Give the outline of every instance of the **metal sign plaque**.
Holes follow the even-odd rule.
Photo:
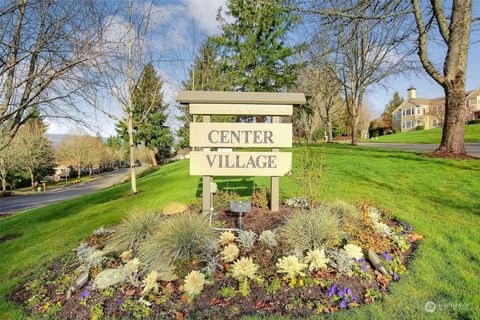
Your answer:
[[[250,212],[251,210],[251,202],[249,201],[230,201],[230,208],[231,212],[239,213],[243,213]]]

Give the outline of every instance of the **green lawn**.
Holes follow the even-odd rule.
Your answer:
[[[386,296],[382,302],[347,311],[335,313],[330,317],[337,319],[480,319],[480,181],[480,161],[459,161],[423,158],[414,153],[384,149],[351,147],[344,145],[311,146],[313,153],[324,155],[326,171],[317,190],[323,198],[330,200],[338,198],[353,202],[368,200],[414,226],[417,231],[425,236],[407,273],[401,280],[391,286],[391,294]],[[135,196],[128,196],[129,185],[121,185],[84,197],[0,219],[0,236],[12,233],[23,233],[20,237],[0,244],[0,318],[24,318],[23,311],[3,298],[30,273],[49,263],[66,251],[75,248],[78,243],[98,227],[117,222],[134,207],[147,207],[159,209],[168,201],[193,201],[198,193],[200,178],[188,176],[188,161],[184,160],[164,166],[159,170],[138,180],[140,193]],[[219,187],[233,187],[241,192],[243,187],[248,187],[254,182],[267,185],[268,178],[224,179],[218,179]],[[297,182],[289,177],[281,177],[281,197],[302,196],[302,191]],[[430,299],[438,305],[434,314],[424,312],[424,305]],[[299,149],[294,149],[294,172],[300,158]]]
[[[376,140],[367,140],[370,142],[380,142],[403,143],[408,143],[431,144],[439,144],[441,141],[442,132],[442,128],[436,128],[434,129],[427,130],[411,131],[407,132],[388,135],[378,137]],[[480,124],[473,124],[465,126],[465,143],[480,143]]]

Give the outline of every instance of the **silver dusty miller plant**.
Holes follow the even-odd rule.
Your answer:
[[[259,237],[259,241],[267,245],[267,246],[272,248],[277,246],[277,239],[275,231],[270,230],[266,230],[262,232]]]
[[[342,250],[327,250],[327,255],[330,259],[329,264],[332,267],[336,269],[340,272],[350,272],[352,269],[354,265],[354,260],[347,254]]]
[[[252,249],[254,245],[257,238],[257,234],[253,231],[250,230],[244,231],[243,230],[239,232],[238,237],[238,242],[241,247],[248,251]]]
[[[108,234],[108,230],[106,229],[102,226],[101,227],[93,231],[92,234],[94,236],[104,236]]]
[[[82,242],[76,249],[77,259],[91,267],[98,267],[102,266],[106,259],[103,255],[104,255],[104,252],[96,249],[95,247],[89,246],[86,242]]]
[[[201,247],[201,260],[207,265],[201,270],[207,274],[212,275],[218,270],[223,272],[223,266],[220,262],[220,255],[218,254],[219,248],[218,242],[214,240],[205,240]]]

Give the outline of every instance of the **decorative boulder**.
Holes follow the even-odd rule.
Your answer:
[[[188,210],[188,206],[184,204],[176,202],[169,202],[163,209],[163,214],[168,215],[170,215],[184,212]]]
[[[133,259],[126,264],[116,269],[106,269],[98,274],[93,283],[93,288],[103,289],[126,281],[132,276],[136,274],[138,269],[139,263],[138,259]]]

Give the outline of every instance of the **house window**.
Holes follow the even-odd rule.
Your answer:
[[[414,122],[412,121],[407,121],[406,124],[406,129],[408,129],[412,128],[412,126]]]
[[[419,115],[421,114],[421,109],[422,108],[418,107],[416,109],[416,114]]]
[[[421,120],[417,120],[416,123],[417,126],[419,126],[423,125],[423,121]]]
[[[406,123],[404,120],[402,123],[402,128],[405,129],[406,127]]]
[[[411,115],[411,109],[407,109],[406,112],[407,117],[409,115]]]
[[[404,108],[402,111],[402,115],[405,116],[406,115],[406,111]]]
[[[433,119],[432,124],[433,127],[437,127],[438,126],[438,122],[437,119]]]

